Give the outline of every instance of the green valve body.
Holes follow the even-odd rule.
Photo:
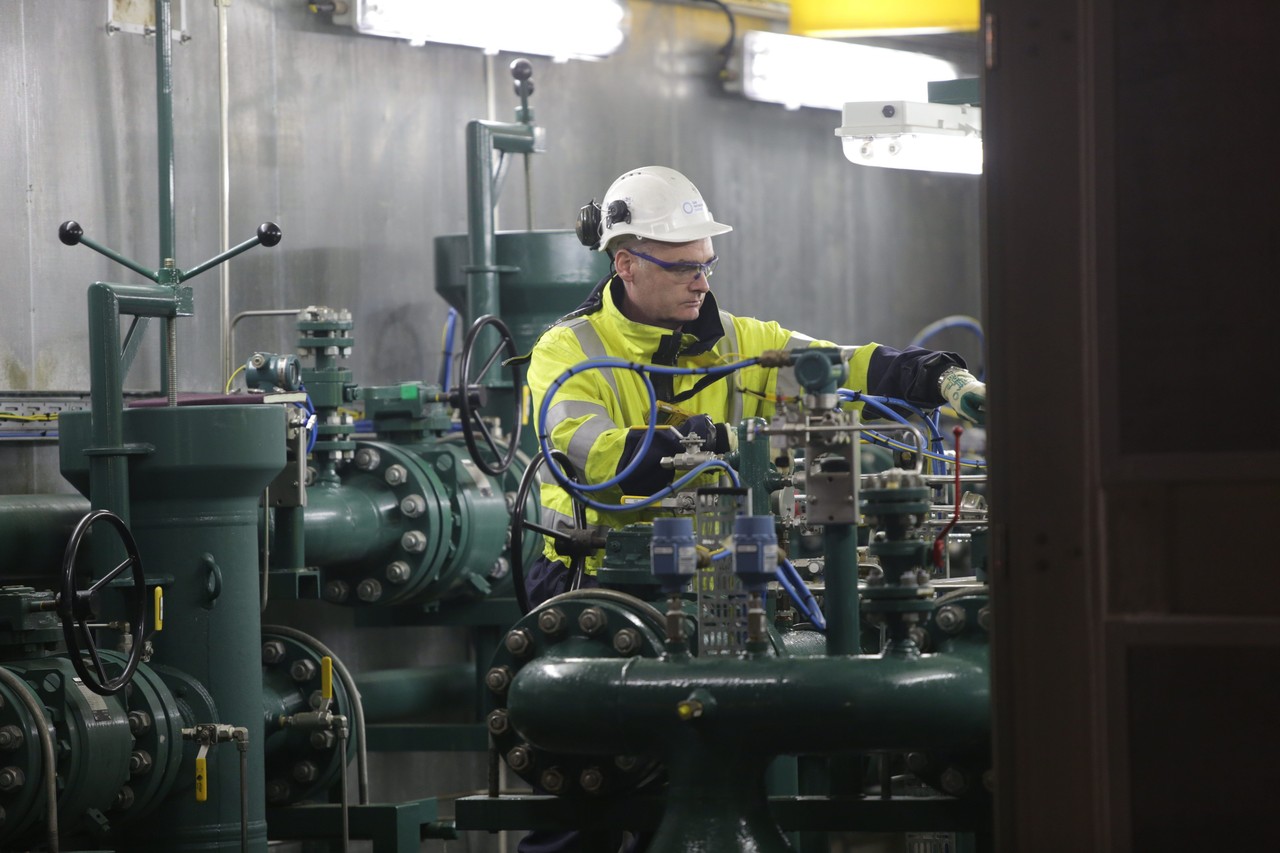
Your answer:
[[[608,273],[609,263],[604,253],[588,251],[570,230],[502,232],[495,235],[499,315],[513,335],[517,351],[527,355],[543,330],[582,303],[596,282]],[[459,312],[467,325],[475,321],[468,307],[468,266],[470,262],[468,234],[438,236],[435,241],[436,292]],[[512,388],[490,385],[491,401],[485,410],[500,413],[505,419],[515,408]],[[526,422],[520,450],[530,455],[537,453],[536,437],[528,419],[535,415],[525,400]],[[493,350],[491,346],[479,349],[482,356]],[[503,428],[510,434],[513,425],[504,422]],[[499,371],[492,370],[490,376],[496,378]]]
[[[250,850],[266,851],[260,634],[258,503],[265,485],[285,466],[285,414],[279,406],[255,405],[127,409],[123,414],[123,441],[139,451],[129,458],[131,526],[146,571],[166,583],[164,630],[155,637],[152,664],[197,723],[221,723],[248,728],[248,817]],[[163,807],[129,843],[133,851],[240,851],[240,759],[234,746],[222,745],[209,751],[209,800],[197,803],[193,793],[195,744],[186,744],[182,780]],[[60,418],[62,472],[79,490],[88,491],[92,432],[89,414],[73,413]]]

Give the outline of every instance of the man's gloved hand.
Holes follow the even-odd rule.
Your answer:
[[[965,369],[953,366],[944,371],[940,376],[939,385],[942,394],[961,418],[974,424],[981,425],[985,424],[986,402],[986,386]]]
[[[713,422],[707,414],[700,414],[689,417],[680,428],[684,432],[699,435],[703,440],[703,450],[709,451],[719,454],[727,453],[736,449],[737,439],[737,431],[727,424]]]

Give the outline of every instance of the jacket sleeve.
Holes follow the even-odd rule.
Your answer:
[[[939,388],[940,375],[951,366],[967,367],[964,361],[956,352],[933,351],[914,346],[901,350],[882,345],[872,345],[873,349],[866,360],[865,391],[874,395],[899,398],[922,408],[936,408],[946,402]]]

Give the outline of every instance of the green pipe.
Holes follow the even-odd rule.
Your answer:
[[[334,566],[382,558],[395,548],[402,534],[402,519],[395,493],[379,480],[362,476],[349,483],[329,482],[319,483],[308,489],[305,516],[306,566]]]
[[[304,511],[302,507],[281,507],[274,510],[274,540],[270,549],[273,566],[283,569],[304,569],[307,565],[305,554],[306,529],[304,522]]]
[[[76,524],[90,509],[88,501],[78,495],[37,494],[0,497],[0,542],[4,542],[6,565],[4,575],[5,583],[13,583],[19,578],[52,577],[60,565],[67,542]]]
[[[823,531],[825,562],[825,614],[827,622],[827,653],[834,656],[855,655],[861,652],[858,580],[857,526],[852,525],[827,524]]]
[[[375,671],[355,676],[355,683],[364,705],[366,722],[373,723],[390,721],[410,717],[417,717],[444,710],[460,708],[470,709],[474,705],[476,690],[476,676],[474,663],[459,663],[433,666]]]
[[[505,152],[518,153],[531,153],[535,151],[535,129],[527,125],[472,120],[466,130],[468,200],[468,235],[470,264],[467,270],[467,322],[472,323],[483,315],[500,316],[499,269],[496,264],[495,209],[497,200],[493,191],[493,151],[495,147]],[[482,358],[495,350],[497,343],[497,331],[491,327],[481,331],[475,350]],[[487,377],[480,383],[489,386],[503,384],[497,377]]]
[[[174,171],[172,44],[171,8],[170,0],[155,0],[156,20],[157,114],[158,189],[160,235],[160,269],[172,264],[175,258]]]
[[[666,748],[672,739],[691,731],[728,754],[827,754],[840,750],[901,751],[986,745],[990,730],[989,679],[985,645],[957,644],[955,652],[910,659],[862,657],[825,657],[728,660],[709,658],[665,661],[658,659],[558,659],[546,655],[521,667],[509,688],[508,705],[511,722],[519,733],[537,747],[554,752],[628,754]],[[695,697],[702,713],[686,722],[677,709]]]

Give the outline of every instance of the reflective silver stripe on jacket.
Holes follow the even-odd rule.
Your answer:
[[[573,529],[575,525],[574,519],[570,516],[544,506],[541,511],[541,522],[542,526],[555,530],[564,530]]]
[[[802,395],[802,388],[796,379],[794,370],[788,366],[777,370],[777,380],[775,394],[780,398],[784,397],[793,398]],[[816,339],[800,333],[792,333],[784,349],[788,350],[807,347],[813,344]]]
[[[718,345],[717,350],[722,356],[728,356],[731,361],[740,360],[743,356],[738,347],[738,336],[732,315],[724,311],[720,311],[720,318],[724,333],[722,340],[723,349]],[[728,424],[732,427],[742,420],[743,416],[742,393],[737,390],[736,379],[736,374],[723,381],[730,382]]]
[[[567,400],[554,404],[548,411],[546,425],[549,434],[563,421],[577,418],[595,416],[591,419],[580,425],[570,440],[566,452],[570,460],[579,472],[584,471],[590,449],[602,433],[615,425],[604,407],[598,404],[583,401]]]
[[[597,332],[586,317],[580,317],[563,324],[573,332],[583,352],[586,359],[604,358],[610,356]],[[601,371],[613,392],[616,400],[621,401],[616,380],[613,369],[606,369]]]

